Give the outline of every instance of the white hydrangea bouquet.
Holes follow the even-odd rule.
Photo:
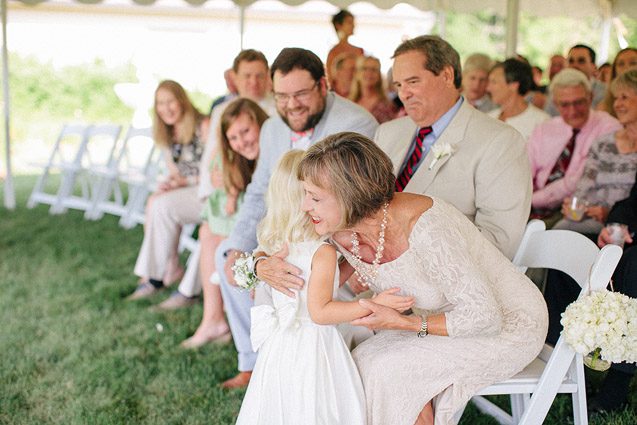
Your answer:
[[[584,355],[585,364],[593,369],[600,370],[605,370],[609,368],[611,362],[625,362],[637,363],[637,300],[616,292],[602,290],[591,292],[569,305],[562,315],[561,323],[564,328],[562,332],[566,342],[577,352]]]
[[[236,284],[241,288],[247,290],[255,289],[260,281],[256,275],[254,268],[255,257],[249,252],[245,252],[237,257],[233,266],[232,265],[233,274]]]

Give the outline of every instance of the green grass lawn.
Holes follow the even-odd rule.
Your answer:
[[[41,205],[31,210],[25,208],[26,200],[35,180],[29,176],[15,178],[18,208],[12,212],[0,209],[0,424],[233,424],[240,406],[244,391],[224,392],[217,385],[236,373],[236,352],[233,346],[208,346],[198,351],[185,351],[177,345],[194,331],[201,316],[201,307],[168,313],[154,313],[147,308],[163,299],[164,293],[144,302],[126,302],[123,298],[134,289],[136,281],[132,271],[142,237],[141,227],[126,231],[117,225],[117,217],[107,216],[99,222],[85,221],[81,212],[74,211],[58,216],[49,216],[47,206]],[[590,424],[637,425],[637,394],[633,391],[630,408],[615,415],[593,419]],[[551,408],[546,424],[572,424],[569,397],[560,396]],[[496,424],[493,420],[479,414],[470,404],[460,424]],[[599,375],[591,375],[592,382],[599,380]],[[506,397],[497,400],[506,404]]]

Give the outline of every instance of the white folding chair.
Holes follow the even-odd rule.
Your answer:
[[[122,217],[127,214],[127,210],[121,184],[130,186],[129,181],[134,181],[137,175],[141,174],[146,166],[152,153],[154,144],[152,138],[150,127],[139,128],[129,127],[117,153],[113,155],[106,165],[92,167],[89,171],[92,180],[95,180],[94,189],[91,195],[91,208],[86,211],[85,218],[93,220],[99,219],[106,213]],[[133,196],[137,195],[133,189]]]
[[[561,336],[555,347],[545,345],[539,356],[522,371],[510,379],[490,386],[480,391],[472,400],[479,410],[492,416],[501,424],[540,425],[544,420],[557,393],[571,393],[575,425],[588,425],[583,363],[582,355],[574,352]],[[556,269],[566,273],[574,279],[582,288],[581,296],[590,289],[595,290],[606,288],[622,254],[622,249],[614,245],[608,245],[599,250],[593,242],[581,234],[566,230],[545,230],[545,223],[539,220],[532,220],[528,224],[520,246],[513,262],[524,271],[527,267]],[[493,404],[482,395],[510,394],[512,415]]]
[[[91,208],[91,193],[96,190],[95,181],[91,180],[90,170],[107,166],[113,159],[119,134],[122,126],[113,124],[102,124],[100,125],[91,125],[85,133],[85,140],[73,163],[68,166],[61,167],[61,182],[56,201],[51,208],[51,214],[63,213],[69,208],[86,211]],[[80,195],[74,195],[75,184],[79,182],[80,190]]]
[[[53,171],[63,172],[63,170],[69,169],[75,167],[80,168],[81,160],[87,141],[87,131],[91,126],[84,124],[65,124],[61,130],[56,140],[51,153],[46,163],[36,164],[31,164],[43,170],[38,178],[27,203],[27,208],[34,208],[37,204],[41,203],[49,205],[56,205],[58,198],[58,194],[60,187],[58,186],[56,193],[51,193],[47,192],[50,176]]]
[[[143,142],[139,138],[135,144],[129,144],[126,162],[127,164],[126,171],[120,174],[119,181],[127,185],[128,191],[128,195],[125,207],[125,212],[122,216],[119,222],[120,226],[128,229],[132,228],[138,224],[143,224],[145,220],[145,207],[146,201],[150,193],[155,189],[157,177],[160,173],[161,169],[165,167],[163,156],[159,148],[158,150],[150,138]]]

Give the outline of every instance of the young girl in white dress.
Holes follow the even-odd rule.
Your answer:
[[[258,228],[259,249],[270,255],[288,247],[287,261],[300,268],[306,284],[291,297],[270,289],[265,285],[257,290],[256,305],[251,312],[251,340],[258,357],[237,421],[237,425],[306,425],[333,424],[362,425],[366,423],[365,396],[358,371],[340,334],[334,325],[368,315],[370,311],[363,308],[356,302],[343,302],[334,300],[339,284],[336,250],[316,233],[308,215],[300,211],[304,194],[302,184],[297,178],[297,169],[304,153],[294,149],[283,156],[271,177],[266,199],[267,213]],[[393,295],[398,291],[393,288],[376,295],[375,302],[403,311],[411,307],[414,298]]]

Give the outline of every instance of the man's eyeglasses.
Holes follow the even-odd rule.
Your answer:
[[[558,108],[561,109],[567,109],[570,107],[580,108],[588,105],[588,99],[586,98],[582,98],[569,102],[556,102]]]
[[[313,85],[313,86],[307,89],[301,90],[291,94],[281,93],[274,93],[274,98],[277,103],[282,104],[287,104],[291,98],[292,98],[300,102],[308,101],[312,92],[321,82],[317,81]]]

